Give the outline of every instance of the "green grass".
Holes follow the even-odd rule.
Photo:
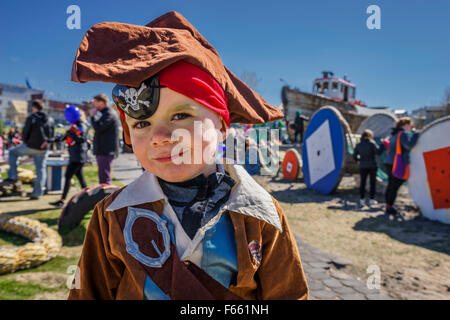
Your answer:
[[[65,286],[58,288],[46,288],[39,284],[33,283],[23,283],[10,278],[14,275],[33,272],[56,272],[66,274],[69,266],[78,264],[79,255],[69,256],[61,255],[39,266],[28,269],[16,271],[12,274],[0,275],[0,300],[16,300],[29,299],[37,294],[47,292],[54,292],[60,290],[65,289]],[[62,210],[57,208],[53,209],[48,206],[50,196],[45,196],[36,203],[37,210],[29,210],[29,204],[26,210],[31,212],[23,216],[41,221],[54,230],[58,230],[58,220]],[[71,230],[64,229],[60,231],[63,243],[63,248],[76,247],[82,245],[84,240],[85,235],[92,213],[92,211],[86,215],[78,226]],[[0,231],[0,246],[5,245],[9,245],[22,246],[29,240],[13,234]],[[83,171],[86,182],[88,186],[96,185],[98,181],[97,164],[92,164],[84,166]],[[26,205],[26,202],[19,200],[16,202],[10,202],[12,212],[21,212],[20,206]],[[68,200],[75,191],[75,188],[80,189],[79,181],[75,179],[75,185],[71,189],[72,193],[67,198]],[[34,164],[29,165],[21,165],[20,167],[32,170],[34,171]],[[118,180],[113,178],[113,184],[120,186],[124,186]],[[32,185],[24,185],[24,189],[31,192]],[[9,206],[8,203],[3,206]],[[51,196],[56,199],[56,196]]]
[[[16,281],[9,279],[0,279],[0,300],[23,300],[31,297],[39,293],[46,292],[53,292],[59,289],[51,289],[43,287],[37,284],[24,283]]]
[[[0,231],[0,246],[5,245],[10,245],[21,246],[26,244],[29,240],[23,237],[10,233],[2,231]]]
[[[34,272],[53,272],[66,273],[69,266],[73,265],[77,265],[79,257],[68,257],[58,256],[53,259],[39,266],[14,272],[14,275],[19,274]]]

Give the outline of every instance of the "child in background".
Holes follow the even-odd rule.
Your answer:
[[[361,141],[356,146],[354,150],[353,156],[356,161],[359,161],[360,175],[360,201],[359,203],[362,208],[365,204],[365,188],[367,177],[369,175],[370,185],[370,194],[369,207],[377,203],[375,199],[376,187],[376,176],[378,168],[377,167],[376,156],[382,154],[384,150],[384,144],[377,146],[374,141],[373,132],[370,130],[364,130],[361,136]]]
[[[231,122],[262,123],[283,118],[282,112],[271,105],[224,67],[217,52],[184,17],[172,10],[143,27],[113,22],[96,25],[87,32],[77,53],[72,75],[74,81],[104,81],[118,84],[113,88],[113,99],[120,112],[125,142],[131,145],[135,154],[145,171],[139,178],[98,203],[93,213],[86,235],[82,253],[69,299],[149,299],[156,300],[181,299],[307,299],[308,289],[295,239],[290,230],[287,219],[277,201],[250,176],[242,166],[214,161],[218,144],[224,141]],[[200,161],[188,161],[200,154]]]
[[[72,123],[70,128],[65,134],[55,138],[55,142],[60,143],[58,142],[66,141],[69,153],[69,163],[65,172],[65,181],[62,195],[60,200],[50,203],[50,204],[60,208],[64,207],[65,200],[70,189],[71,183],[71,178],[75,175],[78,179],[82,189],[87,187],[82,171],[83,167],[87,160],[88,145],[87,138],[87,128],[81,119],[82,114],[78,108],[70,105],[66,110],[65,114],[68,121]]]

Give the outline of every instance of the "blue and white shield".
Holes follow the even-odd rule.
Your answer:
[[[317,111],[313,116],[308,125],[305,135],[302,152],[303,170],[304,180],[308,188],[327,194],[333,192],[339,184],[344,163],[345,147],[345,138],[343,128],[339,118],[334,109],[325,107]]]

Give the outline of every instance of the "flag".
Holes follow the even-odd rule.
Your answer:
[[[25,80],[26,84],[29,89],[32,89],[32,87],[27,77]]]

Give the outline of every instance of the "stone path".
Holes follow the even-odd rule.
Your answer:
[[[392,298],[382,294],[377,289],[368,289],[365,283],[356,279],[343,271],[337,271],[334,269],[344,269],[350,262],[335,255],[314,247],[302,240],[300,237],[296,236],[297,242],[301,256],[302,262],[307,279],[310,291],[310,299],[315,300],[392,300]],[[134,155],[121,153],[119,157],[113,161],[112,168],[114,177],[126,185],[142,174],[142,170]]]
[[[112,175],[117,179],[126,185],[128,184],[141,175],[143,171],[142,170],[140,165],[133,153],[120,153],[119,157],[113,161],[112,166]]]
[[[345,269],[345,266],[350,264],[350,261],[341,258],[335,255],[312,246],[296,236],[297,241],[305,273],[307,278],[310,291],[310,299],[315,300],[392,300],[392,298],[382,294],[376,289],[369,289],[365,283],[342,271],[338,271],[334,269]]]

